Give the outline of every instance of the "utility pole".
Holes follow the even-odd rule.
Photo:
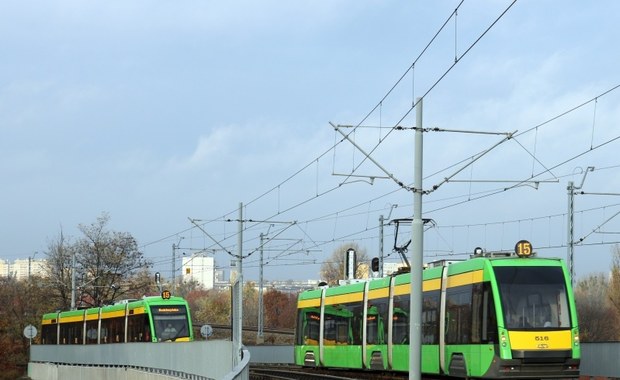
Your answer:
[[[234,301],[236,316],[233,310],[233,318],[235,318],[236,323],[234,324],[233,335],[233,365],[236,365],[241,362],[242,338],[243,306],[242,302],[243,300],[243,272],[242,268],[243,250],[242,243],[243,245],[243,203],[239,203],[239,218],[238,225],[237,248],[237,265],[238,271],[237,278],[235,282],[235,286],[237,291],[232,297],[236,297],[236,304]]]
[[[258,323],[257,340],[257,344],[263,343],[264,339],[264,324],[263,301],[263,257],[264,251],[263,247],[264,241],[264,235],[262,232],[260,235],[260,247],[259,280],[258,305]]]
[[[384,246],[384,216],[380,214],[379,221],[379,267],[378,274],[379,278],[383,278]]]
[[[567,258],[567,263],[569,268],[569,272],[571,281],[571,286],[574,286],[574,279],[575,275],[574,268],[574,262],[573,258],[574,254],[574,200],[575,190],[581,189],[585,181],[588,172],[594,170],[595,167],[589,166],[584,173],[580,186],[575,186],[573,181],[569,181],[567,189],[568,191],[568,222],[567,229],[568,227]]]
[[[174,242],[172,245],[172,255],[171,276],[171,280],[172,278],[171,286],[172,294],[175,294],[176,282],[176,272],[175,268],[176,264],[176,246]]]
[[[72,250],[72,256],[71,277],[71,310],[75,310],[76,300],[76,265],[75,250]]]
[[[423,183],[423,159],[422,98],[417,98],[416,115],[414,166],[414,197],[413,201],[414,207],[412,225],[412,236],[411,273],[410,304],[410,337],[409,348],[410,352],[409,369],[409,380],[421,380],[421,333],[422,311],[422,284],[423,262],[423,230],[422,207]]]

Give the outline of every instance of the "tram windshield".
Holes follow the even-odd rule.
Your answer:
[[[570,315],[565,278],[561,267],[536,267],[520,266],[518,267],[494,267],[495,273],[499,289],[504,318],[505,327],[509,329],[553,329],[570,327]]]
[[[152,307],[153,322],[155,330],[155,333],[159,341],[171,340],[173,341],[179,338],[190,336],[186,306],[181,305],[176,306],[156,306]]]

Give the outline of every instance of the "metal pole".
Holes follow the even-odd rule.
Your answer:
[[[76,298],[76,272],[76,265],[75,252],[76,251],[72,250],[72,257],[71,278],[71,310],[75,310]]]
[[[423,231],[422,208],[423,182],[423,165],[422,98],[417,98],[415,140],[414,165],[414,205],[412,227],[412,235],[411,274],[410,305],[410,341],[409,380],[421,380],[421,333],[422,311],[422,282],[423,260]]]
[[[241,362],[242,337],[243,307],[243,279],[242,260],[243,226],[243,203],[239,203],[238,239],[237,240],[237,259],[238,275],[237,282],[238,280],[237,293],[237,316],[236,314],[237,322],[236,327],[237,339],[234,341],[233,364],[237,364]]]
[[[263,257],[264,251],[263,249],[264,235],[262,232],[260,235],[260,253],[259,276],[259,282],[258,305],[258,328],[257,339],[258,343],[262,343],[264,338],[264,327],[263,304]]]
[[[175,274],[176,257],[175,253],[176,247],[174,243],[172,245],[172,256],[171,275],[172,281],[171,286],[172,294],[175,294],[176,286],[176,272]]]
[[[573,181],[569,181],[567,189],[568,191],[568,215],[567,219],[568,221],[567,225],[568,229],[567,236],[567,264],[568,264],[571,283],[571,286],[574,286],[574,268],[573,264],[574,244],[574,191],[575,189]]]
[[[583,173],[582,181],[579,186],[575,186],[573,181],[569,181],[567,189],[568,191],[568,227],[567,258],[571,283],[571,286],[574,286],[575,279],[574,262],[574,200],[575,190],[579,190],[583,187],[587,174],[595,169],[593,166],[588,166]]]
[[[379,278],[383,278],[383,272],[384,250],[384,216],[380,214],[379,221],[379,267],[378,274]]]

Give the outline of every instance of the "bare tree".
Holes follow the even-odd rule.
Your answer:
[[[609,299],[614,308],[616,314],[620,316],[620,246],[614,245],[612,249],[612,263],[610,277],[609,289],[608,293]]]
[[[616,340],[618,336],[618,314],[610,301],[610,281],[607,275],[601,273],[599,274],[593,274],[579,281],[575,288],[575,296],[578,315],[579,319],[580,335],[581,340],[585,342],[596,342]]]
[[[356,278],[364,277],[363,276],[369,266],[369,260],[368,255],[365,249],[360,247],[357,243],[346,243],[337,247],[333,252],[329,259],[322,264],[320,273],[322,281],[324,281],[331,285],[337,284],[339,279],[344,279],[345,256],[348,249],[354,249],[356,252],[357,261]]]
[[[71,277],[72,251],[73,247],[65,237],[61,228],[58,239],[48,243],[47,260],[46,259],[48,276],[45,276],[43,280],[46,282],[46,286],[51,290],[50,294],[52,299],[54,299],[59,309],[68,310],[71,304],[70,298],[71,294]]]
[[[112,231],[106,229],[110,217],[105,213],[98,217],[96,222],[89,225],[78,225],[83,236],[73,243],[64,237],[62,230],[58,239],[50,243],[48,247],[48,286],[54,290],[53,294],[57,299],[58,309],[68,310],[71,305],[71,285],[73,255],[76,262],[75,268],[76,276],[75,290],[76,296],[76,306],[100,306],[124,298],[137,298],[153,291],[152,280],[149,270],[151,264],[138,249],[136,241],[129,233]]]
[[[78,266],[79,281],[78,292],[80,302],[88,306],[100,306],[125,297],[131,293],[147,291],[151,285],[150,278],[137,275],[143,270],[151,265],[151,264],[138,249],[136,241],[129,233],[112,231],[106,229],[109,219],[109,215],[105,213],[98,217],[96,222],[89,225],[80,225],[79,228],[83,235],[76,243],[75,247]]]

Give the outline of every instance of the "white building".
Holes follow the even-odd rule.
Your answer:
[[[12,264],[9,262],[4,260],[0,260],[0,276],[6,276],[4,277],[14,276],[18,280],[23,280],[28,279],[29,276],[45,276],[47,272],[47,265],[46,260],[42,259],[37,260],[29,259],[16,259]]]
[[[182,264],[182,277],[184,282],[195,280],[206,289],[211,289],[214,287],[215,277],[215,272],[214,257],[208,257],[197,255],[199,256],[183,257]]]
[[[9,262],[4,260],[0,259],[0,276],[4,277],[8,277],[10,274],[10,266]]]

